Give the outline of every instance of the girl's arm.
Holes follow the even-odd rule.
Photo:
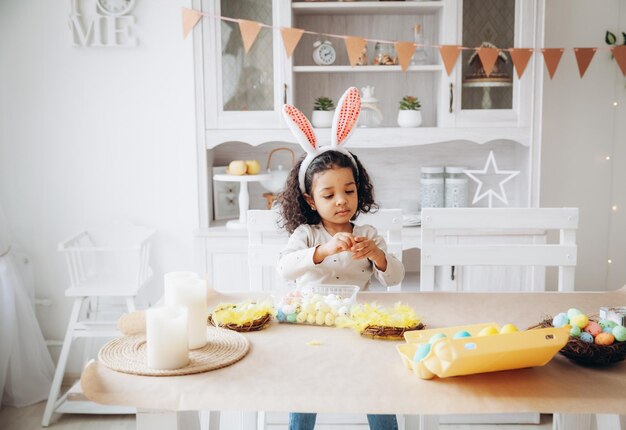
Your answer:
[[[295,280],[303,275],[315,267],[313,256],[316,250],[316,246],[312,246],[312,235],[310,231],[310,227],[304,225],[297,228],[290,237],[287,246],[280,254],[277,266],[277,270],[281,277],[287,280]]]
[[[371,260],[373,266],[374,274],[379,281],[385,286],[397,285],[402,282],[405,272],[402,262],[392,255],[388,253],[386,243],[382,236],[380,236],[375,228],[371,226],[365,226],[365,236],[373,241],[374,244],[378,249],[373,252]]]

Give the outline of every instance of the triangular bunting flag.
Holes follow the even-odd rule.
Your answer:
[[[590,63],[598,48],[574,48],[574,51],[579,71],[580,76],[582,79]]]
[[[517,73],[519,79],[521,79],[527,65],[532,54],[532,49],[526,48],[510,48],[509,51],[512,61]]]
[[[545,63],[549,73],[551,79],[552,79],[557,69],[563,53],[565,48],[543,48],[542,51],[544,58]]]
[[[409,66],[412,57],[416,49],[415,43],[411,42],[406,42],[402,41],[400,42],[396,42],[395,45],[396,52],[397,52],[400,65],[403,72],[406,72]]]
[[[440,54],[444,63],[448,75],[451,74],[461,50],[461,47],[456,45],[441,45],[439,48]]]
[[[189,34],[194,27],[198,23],[202,16],[201,12],[194,10],[186,8],[182,8],[183,35],[183,38],[186,39]]]
[[[353,67],[357,64],[359,57],[367,42],[364,38],[352,36],[345,36],[345,43],[351,66]]]
[[[283,42],[287,57],[290,58],[295,48],[299,42],[305,30],[295,28],[281,27],[280,30]]]
[[[253,21],[243,20],[239,20],[239,26],[244,46],[245,52],[248,53],[256,38],[261,28],[261,24],[257,22]]]
[[[611,48],[611,50],[615,59],[619,66],[624,76],[626,76],[626,45],[622,45]]]
[[[481,47],[476,49],[476,51],[481,61],[483,67],[487,76],[489,77],[496,62],[499,53],[498,49],[494,48],[485,47]]]

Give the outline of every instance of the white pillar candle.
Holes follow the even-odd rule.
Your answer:
[[[198,274],[194,272],[188,271],[177,271],[173,272],[169,272],[164,275],[164,303],[167,304],[172,300],[168,297],[173,290],[171,286],[176,282],[187,279],[195,279],[199,278]]]
[[[177,278],[171,279],[165,286],[165,305],[179,305],[187,308],[188,312],[188,331],[189,349],[195,349],[200,348],[206,345],[207,341],[207,327],[208,311],[206,303],[207,299],[206,284],[206,280],[196,277],[197,278],[187,277]]]
[[[146,318],[147,364],[149,368],[163,370],[169,370],[181,368],[187,365],[189,361],[188,354],[187,317],[187,309],[180,306],[167,306],[147,309]]]

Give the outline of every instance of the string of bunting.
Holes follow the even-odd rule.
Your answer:
[[[185,39],[203,16],[238,23],[246,54],[251,49],[260,31],[264,27],[272,30],[279,29],[281,34],[287,57],[291,57],[303,34],[309,34],[344,40],[351,67],[356,66],[359,56],[368,42],[380,42],[394,45],[398,56],[398,60],[403,72],[407,71],[412,57],[417,47],[427,47],[413,42],[370,39],[354,36],[314,32],[297,28],[283,27],[278,28],[254,21],[225,17],[202,12],[192,9],[182,8],[183,35]],[[472,50],[477,52],[487,76],[491,74],[498,57],[499,51],[508,51],[519,79],[521,78],[533,53],[541,52],[550,77],[553,78],[566,48],[543,48],[539,49],[525,48],[516,48],[500,49],[488,47],[471,48],[458,45],[431,45],[439,50],[447,75],[451,74],[462,50]],[[573,49],[581,78],[584,76],[597,50],[610,50],[623,75],[626,76],[626,45],[618,45],[611,47],[577,47]]]

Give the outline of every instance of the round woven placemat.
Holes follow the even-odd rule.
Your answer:
[[[102,347],[98,355],[98,360],[107,367],[113,370],[125,373],[147,376],[179,376],[205,372],[228,366],[242,359],[249,352],[249,342],[244,336],[234,331],[212,327],[207,328],[208,343],[202,348],[189,351],[189,364],[183,368],[172,370],[160,370],[147,368],[146,343],[145,335],[126,336],[112,340]]]

